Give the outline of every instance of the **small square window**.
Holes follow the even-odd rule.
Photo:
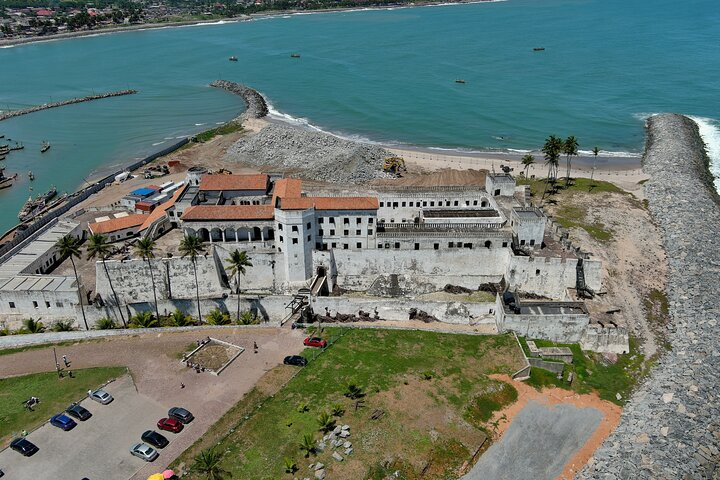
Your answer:
[[[38,304],[37,301],[33,301],[32,303],[34,308],[38,308]]]
[[[333,249],[336,248],[337,245],[334,241],[331,245],[331,246]]]
[[[358,236],[362,235],[361,230],[356,230],[356,235]]]
[[[344,233],[342,233],[346,236],[350,235],[349,234],[349,230],[344,230]]]
[[[330,217],[329,220],[330,223],[335,224],[335,219],[334,217]]]
[[[372,229],[368,229],[368,235],[373,235],[373,231]]]
[[[379,206],[382,207],[384,207],[384,202],[379,202]]]
[[[525,245],[526,241],[524,239],[520,241],[520,245]]]
[[[324,222],[324,218],[322,217],[321,217],[318,219],[318,223],[321,224],[325,223]]]
[[[397,208],[398,206],[398,202],[393,202],[393,208]]]
[[[333,236],[335,235],[335,230],[333,229],[330,230],[330,235]]]
[[[63,308],[63,303],[61,302],[56,302],[56,307],[59,308]]]
[[[540,275],[540,269],[536,269],[535,273],[536,275]]]
[[[478,203],[477,200],[474,200],[473,202],[473,206],[477,206]]]
[[[531,239],[529,243],[531,246],[535,245],[535,240],[533,239]]]
[[[434,246],[434,250],[439,250],[439,243],[435,243]]]
[[[459,203],[457,200],[453,202],[455,203],[452,205],[457,206],[459,205]]]
[[[431,201],[430,204],[431,207],[434,207],[435,206],[435,202],[433,201]]]
[[[399,242],[395,242],[394,247],[395,249],[399,249],[400,248],[400,244]]]
[[[408,203],[409,207],[413,207],[414,205],[414,201],[413,203],[412,201]]]
[[[327,245],[328,245],[327,243],[323,243],[322,246],[322,250],[327,250]]]
[[[401,206],[404,207],[406,207],[406,202],[401,202]]]
[[[382,249],[383,247],[383,245],[382,244],[378,244],[378,249]]]
[[[309,221],[306,226],[307,230],[310,230],[312,227],[311,223]]]
[[[508,246],[508,242],[502,242],[502,247],[506,248]]]
[[[293,238],[292,240],[292,244],[296,244],[298,243],[298,239],[297,238]]]
[[[308,235],[307,238],[308,242],[310,242],[312,240],[311,235]]]
[[[51,306],[50,302],[46,301],[45,302],[46,309],[47,308],[49,309]]]
[[[13,302],[9,302],[9,308],[13,309],[16,308],[15,303]]]
[[[360,249],[362,248],[362,244],[361,242],[357,242],[356,244],[356,248]]]
[[[414,245],[414,249],[417,250],[421,249],[420,248],[420,244],[419,243],[415,243]]]
[[[423,201],[422,204],[423,207],[426,207],[427,205],[427,201]]]
[[[362,218],[358,217],[357,219],[356,217],[356,224],[358,224],[358,225],[362,223]]]
[[[318,235],[319,234],[321,236],[322,236],[324,232],[323,229],[319,229]]]
[[[343,221],[344,224],[347,225],[350,223],[350,219],[348,218],[344,218]]]
[[[454,242],[449,242],[448,244],[448,248],[453,248],[454,246]]]
[[[349,247],[349,245],[347,244],[343,244],[343,249],[348,249]]]
[[[372,218],[368,218],[368,224],[372,224],[374,223],[374,219],[371,217]]]
[[[279,241],[282,242],[283,242],[283,236],[281,236],[283,235],[279,236]]]
[[[294,232],[298,232],[298,227],[295,225],[294,224],[291,228],[291,231]]]

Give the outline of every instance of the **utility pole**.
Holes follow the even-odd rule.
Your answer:
[[[58,376],[58,378],[61,378],[60,368],[59,363],[57,358],[56,349],[57,348],[53,347],[53,351],[56,369]]]

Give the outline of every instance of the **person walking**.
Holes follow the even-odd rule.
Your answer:
[[[69,362],[67,358],[67,355],[63,355],[62,357],[64,364],[66,368],[69,367]]]

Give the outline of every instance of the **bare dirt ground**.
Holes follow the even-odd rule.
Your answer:
[[[170,462],[195,441],[246,393],[250,390],[264,373],[281,364],[284,356],[299,353],[302,349],[302,332],[298,330],[267,328],[239,328],[221,333],[215,330],[175,333],[143,334],[77,344],[58,348],[58,355],[67,355],[74,369],[116,365],[128,367],[139,393],[146,395],[165,407],[184,406],[194,413],[196,426],[176,438],[163,452],[163,461]],[[191,351],[196,345],[196,341],[208,335],[244,347],[245,351],[218,376],[207,373],[197,373],[181,362],[182,353]],[[52,347],[26,351],[4,356],[0,366],[0,377],[48,371],[54,370]],[[142,480],[165,467],[156,462],[139,470],[132,479]],[[253,342],[258,342],[258,354],[253,353]]]
[[[498,427],[494,434],[497,443],[502,441],[502,435],[508,430],[513,420],[531,401],[547,406],[568,405],[582,409],[592,409],[602,413],[602,419],[585,443],[574,452],[564,467],[561,475],[557,476],[557,480],[568,480],[574,478],[576,472],[586,464],[594,452],[617,426],[620,420],[621,408],[611,402],[603,401],[595,394],[580,395],[570,391],[554,388],[547,388],[539,391],[521,382],[515,381],[505,375],[490,375],[491,378],[512,384],[518,392],[518,400],[511,405],[495,413],[489,424],[497,423]],[[551,442],[552,430],[546,432],[548,444]],[[543,449],[544,455],[552,455],[552,452]],[[514,458],[517,462],[522,462],[522,458]]]
[[[649,357],[657,352],[658,335],[663,327],[649,322],[643,301],[654,290],[664,291],[667,271],[667,260],[662,243],[662,235],[649,213],[635,197],[617,193],[604,193],[592,195],[573,195],[572,204],[586,212],[585,221],[590,224],[599,223],[604,224],[604,229],[613,232],[610,241],[598,241],[581,228],[570,228],[570,235],[574,245],[580,246],[582,250],[591,253],[593,257],[602,261],[605,295],[598,296],[586,304],[595,318],[602,318],[607,311],[617,308],[621,311],[606,318],[628,326],[633,334],[642,340],[644,354]],[[551,215],[557,210],[558,206],[550,205],[546,208]],[[563,205],[561,193],[557,204]]]

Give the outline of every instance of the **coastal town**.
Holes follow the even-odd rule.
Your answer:
[[[720,475],[720,406],[718,390],[720,297],[715,286],[720,267],[719,123],[688,107],[688,113],[633,114],[639,131],[621,138],[623,120],[601,109],[602,101],[623,103],[621,98],[596,87],[595,111],[574,116],[564,100],[574,85],[587,85],[571,71],[555,78],[564,40],[501,38],[518,43],[502,51],[544,86],[517,105],[497,99],[493,77],[513,70],[496,55],[494,71],[471,68],[492,45],[485,36],[455,59],[450,41],[437,58],[419,41],[437,22],[444,37],[464,43],[512,12],[517,26],[555,6],[467,5],[305,16],[278,13],[392,4],[312,1],[302,2],[59,2],[3,0],[0,6],[0,47],[0,57],[17,61],[17,72],[32,71],[20,58],[47,47],[64,63],[63,44],[76,44],[78,57],[98,63],[50,80],[33,76],[0,99],[0,195],[7,232],[0,232],[0,478],[34,478],[132,480],[506,480],[718,479]],[[419,51],[393,50],[388,65],[373,65],[397,37],[378,35],[402,24],[422,32],[410,41]],[[21,46],[41,40],[223,20],[234,19],[223,27],[170,29]],[[139,65],[143,78],[122,77],[129,49],[115,38],[127,38],[134,51],[153,50]],[[370,42],[351,52],[342,41],[352,25]],[[584,3],[562,13],[603,30],[573,9],[587,13]],[[608,90],[617,81],[597,50]],[[283,83],[271,83],[279,73],[288,77],[292,95],[282,95]],[[79,79],[95,69],[104,71],[89,87]],[[414,130],[424,130],[418,141],[392,141]],[[318,37],[312,48],[284,34]],[[444,137],[466,147],[446,148]],[[266,22],[238,23],[264,15]],[[343,126],[348,110],[358,117]],[[412,103],[403,111],[401,93]]]

